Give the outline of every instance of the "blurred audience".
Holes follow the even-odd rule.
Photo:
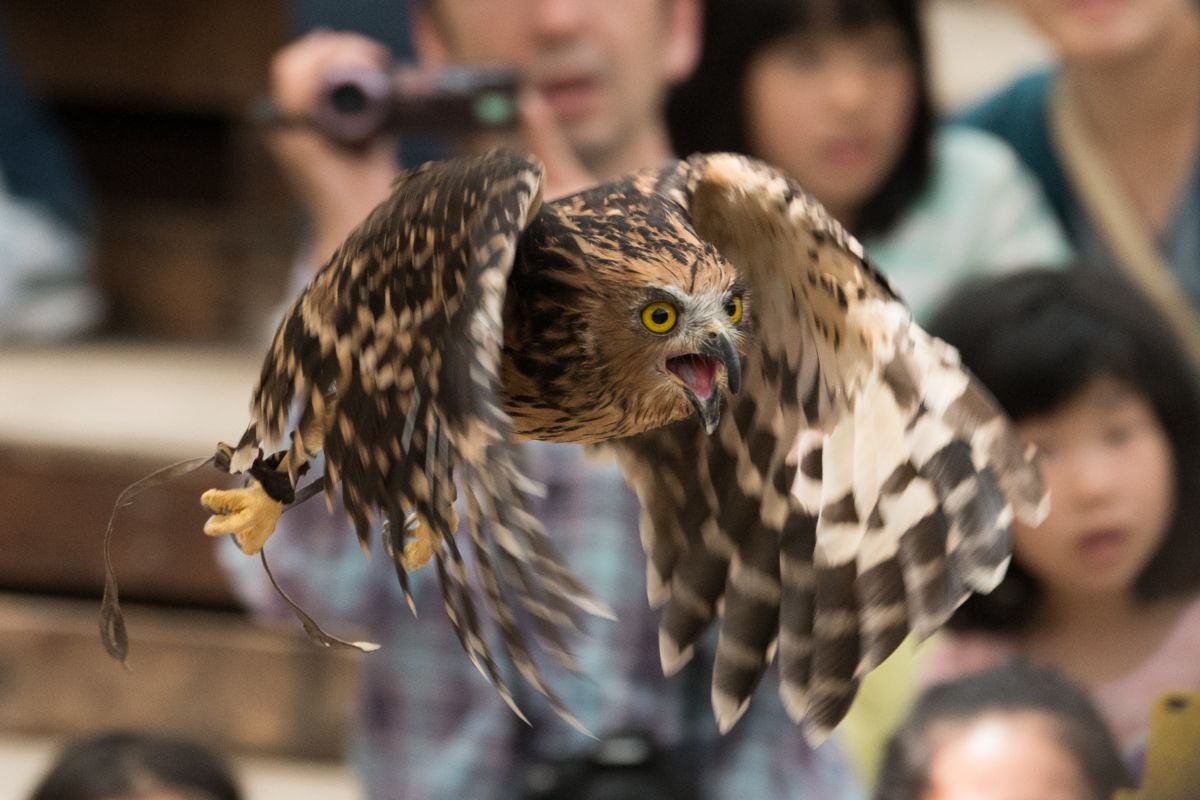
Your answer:
[[[671,155],[661,108],[668,85],[689,74],[699,42],[696,0],[669,0],[659,12],[664,19],[635,20],[649,29],[637,31],[608,31],[622,24],[595,18],[587,3],[553,2],[535,14],[542,21],[532,25],[528,14],[499,14],[500,0],[470,3],[463,0],[422,0],[413,4],[412,32],[419,64],[436,67],[455,61],[468,64],[508,63],[524,71],[531,87],[521,99],[522,137],[507,143],[534,151],[548,166],[548,197],[560,196],[633,169],[659,163]],[[269,140],[272,151],[312,219],[315,233],[314,256],[304,278],[330,255],[349,231],[386,196],[398,168],[395,139],[383,136],[364,151],[343,149],[307,129],[277,131]],[[284,112],[301,115],[313,107],[324,74],[333,67],[385,68],[392,56],[383,44],[359,34],[318,30],[294,42],[274,59],[271,70],[274,100]],[[590,41],[579,43],[578,29],[595,29]],[[480,148],[501,142],[477,142]]]
[[[1131,767],[1137,769],[1144,751],[1151,705],[1164,692],[1200,687],[1200,442],[1200,398],[1179,345],[1157,311],[1117,274],[1074,268],[1060,272],[1034,271],[976,281],[955,294],[933,318],[928,328],[958,348],[966,365],[988,386],[1038,453],[1051,498],[1050,515],[1037,529],[1014,523],[1014,559],[1003,582],[989,595],[972,595],[949,621],[953,631],[940,641],[928,661],[929,679],[945,679],[1021,656],[1055,667],[1087,689],[1107,721]]]
[[[86,193],[72,154],[59,128],[31,93],[10,54],[6,32],[0,28],[0,344],[53,342],[87,331],[100,321],[103,306],[91,278],[91,244]]]
[[[1097,268],[1123,270],[1170,319],[1194,361],[1200,365],[1200,143],[1200,4],[1193,0],[1124,0],[1120,2],[1084,3],[1061,0],[1017,0],[1014,4],[1056,49],[1059,60],[1052,68],[1026,75],[963,115],[963,122],[1006,138],[1041,182],[1078,251],[1081,262]]]
[[[932,101],[924,38],[917,0],[707,0],[702,61],[690,81],[673,93],[668,113],[674,145],[682,153],[725,150],[742,152],[781,166],[856,235],[920,317],[956,282],[969,274],[1041,264],[1062,264],[1071,256],[1068,244],[1036,183],[1001,140],[977,131],[937,125]]]
[[[1117,789],[1130,784],[1112,738],[1085,692],[1051,668],[1035,668],[1019,661],[926,689],[889,744],[873,799],[881,800],[1110,800]]]
[[[534,442],[525,452],[532,476],[546,486],[546,496],[532,505],[575,572],[618,613],[619,623],[594,622],[576,648],[586,681],[547,666],[550,681],[600,743],[570,728],[530,689],[514,679],[532,726],[519,721],[469,662],[443,614],[436,573],[424,568],[410,577],[422,621],[410,616],[389,561],[379,552],[365,558],[339,507],[331,515],[315,501],[284,515],[268,553],[282,586],[323,623],[365,625],[384,650],[368,657],[354,753],[371,798],[492,797],[787,797],[837,800],[861,796],[832,744],[811,751],[768,685],[730,735],[718,735],[710,704],[709,653],[702,652],[679,674],[667,679],[660,668],[656,612],[646,602],[644,557],[638,539],[639,506],[613,463],[586,458],[579,447]],[[667,87],[692,70],[699,44],[700,9],[697,0],[540,0],[537,4],[497,0],[429,0],[416,4],[412,27],[422,64],[508,62],[525,72],[531,89],[520,101],[524,136],[513,143],[537,154],[547,166],[550,197],[632,170],[659,164],[671,157],[663,111]],[[380,142],[361,153],[341,150],[308,131],[291,130],[275,136],[272,149],[316,220],[316,258],[324,258],[385,194],[397,169],[394,142]],[[276,101],[285,109],[302,112],[312,103],[323,71],[337,65],[385,66],[387,49],[361,36],[319,31],[286,48],[272,65]],[[221,554],[243,595],[256,611],[294,623],[273,594],[257,563],[229,545]],[[298,271],[303,279],[317,266],[310,262]]]
[[[221,758],[203,746],[190,740],[142,732],[113,731],[72,742],[66,746],[27,800],[242,800],[242,794],[231,771]]]

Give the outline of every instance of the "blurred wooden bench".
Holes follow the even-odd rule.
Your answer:
[[[257,367],[257,356],[246,351],[182,346],[88,345],[65,349],[0,353],[0,504],[5,520],[0,529],[0,589],[45,592],[67,595],[92,594],[102,583],[100,537],[120,490],[154,470],[184,458],[211,455],[218,440],[237,437],[246,424],[246,410]],[[237,605],[212,557],[214,542],[198,534],[207,515],[198,502],[199,492],[222,480],[216,470],[204,469],[138,496],[132,506],[121,510],[113,553],[125,595],[132,600],[231,609]]]
[[[0,729],[68,735],[116,725],[154,728],[203,737],[235,751],[326,758],[341,756],[344,718],[355,699],[358,659],[318,649],[300,634],[257,627],[241,614],[201,529],[205,516],[197,497],[220,476],[208,469],[140,495],[121,515],[112,553],[130,626],[132,674],[125,674],[99,645],[97,617],[102,580],[101,537],[115,498],[126,485],[165,463],[212,452],[217,440],[240,436],[262,348],[232,349],[230,344],[262,337],[275,311],[296,241],[293,206],[245,112],[252,98],[266,88],[269,58],[290,36],[290,4],[282,0],[100,0],[50,7],[38,0],[0,0],[0,17],[20,66],[63,123],[91,182],[98,226],[98,273],[111,307],[110,333],[173,345],[89,345],[54,351],[0,352],[0,626]]]
[[[109,728],[132,728],[184,734],[231,753],[252,753],[320,760],[338,760],[344,756],[345,729],[357,689],[357,658],[320,650],[303,638],[265,630],[231,614],[123,603],[131,638],[128,672],[105,654],[98,641],[97,602],[17,594],[0,594],[0,730],[58,737],[81,735]]]
[[[305,639],[298,626],[268,630],[242,615],[214,557],[214,542],[200,533],[206,514],[198,502],[199,493],[220,481],[212,467],[142,494],[119,515],[112,551],[131,637],[130,674],[104,653],[98,636],[98,611],[103,582],[101,539],[114,501],[125,486],[156,468],[187,457],[210,455],[218,440],[240,436],[259,360],[258,352],[182,346],[92,344],[65,349],[0,352],[0,586],[0,730],[69,736],[115,725],[167,730],[199,737],[233,751],[332,759],[342,756],[345,720],[353,707],[361,655],[324,651]]]

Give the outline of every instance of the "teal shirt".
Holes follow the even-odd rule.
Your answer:
[[[884,235],[867,238],[863,243],[869,257],[885,273],[919,320],[927,317],[941,299],[962,280],[975,275],[1029,267],[1065,265],[1072,258],[1072,248],[1036,180],[1002,141],[988,134],[963,127],[946,126],[936,134],[933,144],[932,170],[928,186],[913,205]]]
[[[1083,209],[1055,152],[1048,122],[1047,102],[1058,73],[1056,69],[1042,69],[1023,76],[992,96],[967,110],[956,119],[960,124],[992,133],[1007,142],[1038,181],[1051,202],[1083,265],[1099,269],[1119,269],[1119,265],[1093,222]],[[1177,281],[1200,306],[1200,152],[1196,153],[1190,173],[1177,196],[1167,223],[1155,239],[1162,257],[1171,266]]]

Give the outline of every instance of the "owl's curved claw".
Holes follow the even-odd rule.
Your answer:
[[[244,553],[252,555],[260,551],[272,533],[283,510],[283,504],[270,496],[257,481],[249,487],[229,490],[211,489],[202,494],[201,503],[214,515],[207,520],[204,526],[204,533],[210,536],[233,535],[239,547]]]

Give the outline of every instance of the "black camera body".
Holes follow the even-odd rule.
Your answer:
[[[379,70],[357,67],[332,70],[326,74],[310,122],[330,139],[346,146],[361,146],[383,133],[458,134],[510,130],[517,126],[517,95],[520,85],[519,73],[509,68],[475,68],[452,66],[432,70],[410,68]]]
[[[699,796],[697,755],[692,747],[667,748],[659,746],[649,734],[641,731],[623,731],[603,736],[589,752],[571,758],[537,762],[525,768],[521,777],[520,800],[685,800],[692,800]]]

